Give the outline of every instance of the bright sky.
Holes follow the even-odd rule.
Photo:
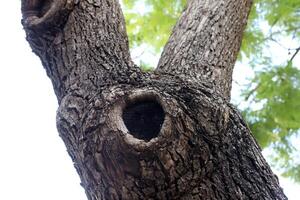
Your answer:
[[[20,0],[11,0],[6,2],[0,8],[0,22],[1,26],[0,39],[0,90],[1,94],[0,105],[0,199],[5,200],[81,200],[86,200],[84,191],[80,185],[80,181],[71,161],[66,151],[64,144],[59,136],[55,126],[55,119],[57,104],[51,83],[46,74],[38,58],[32,52],[25,40],[25,36],[20,23]],[[296,200],[300,190],[300,184],[297,185],[285,179],[280,179],[282,186],[291,200]]]

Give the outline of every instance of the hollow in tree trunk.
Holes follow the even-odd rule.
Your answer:
[[[280,188],[278,181],[263,157],[260,149],[246,124],[239,113],[229,102],[233,67],[240,47],[242,35],[251,5],[251,0],[189,0],[165,47],[155,72],[142,72],[132,61],[130,57],[124,20],[118,0],[22,0],[23,25],[31,48],[40,58],[48,76],[52,81],[59,105],[57,116],[57,128],[73,161],[89,200],[110,199],[266,199],[287,199]]]

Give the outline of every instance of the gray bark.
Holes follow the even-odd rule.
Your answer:
[[[262,156],[260,149],[238,111],[229,103],[232,71],[251,4],[251,0],[236,0],[202,1],[190,0],[186,10],[174,29],[156,71],[152,73],[144,73],[131,61],[123,16],[117,0],[83,0],[79,1],[65,0],[22,0],[23,23],[28,41],[35,53],[40,57],[49,77],[52,81],[59,103],[57,115],[57,128],[73,161],[89,200],[108,199],[286,199],[276,177]]]
[[[162,54],[157,71],[164,73],[172,74],[187,77],[195,81],[201,80],[205,82],[212,82],[224,98],[229,100],[231,89],[233,68],[241,45],[243,31],[246,24],[248,15],[251,5],[251,0],[238,1],[236,0],[189,0],[186,8],[176,26]]]

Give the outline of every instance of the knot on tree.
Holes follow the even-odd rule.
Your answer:
[[[136,138],[144,140],[149,141],[153,138],[157,137],[160,132],[162,125],[164,121],[165,115],[164,111],[161,105],[154,99],[144,98],[146,99],[137,99],[132,102],[129,102],[124,109],[122,115],[123,120],[125,125],[130,133]]]
[[[21,11],[22,9],[23,18],[34,17],[41,18],[46,12],[50,7],[53,2],[53,0],[43,0],[45,1],[37,0],[23,0],[22,2],[22,6]]]
[[[65,23],[67,17],[74,6],[74,0],[22,0],[22,4],[21,9],[23,17],[23,18],[22,22],[25,28],[39,28],[41,29],[50,27],[48,28],[54,29],[61,26],[61,25]]]

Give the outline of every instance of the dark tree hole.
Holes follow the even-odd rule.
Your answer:
[[[126,106],[123,112],[123,119],[126,126],[129,131],[134,137],[147,141],[151,140],[153,138],[157,137],[164,121],[164,117],[165,117],[164,111],[160,104],[153,100],[144,100],[142,101],[137,101],[133,103]]]

